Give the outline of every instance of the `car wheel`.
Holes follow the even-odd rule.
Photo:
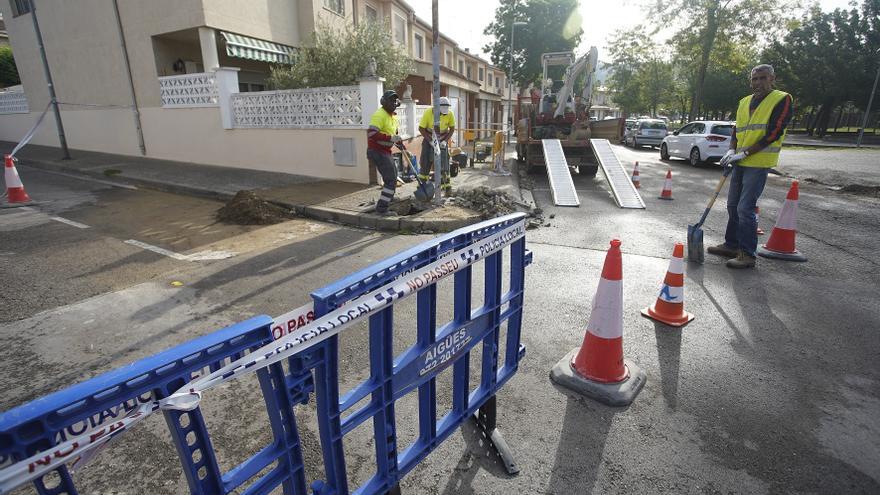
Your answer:
[[[639,145],[637,140],[634,136],[633,141],[633,147],[634,149],[638,149],[639,147]]]
[[[667,145],[663,143],[660,148],[660,158],[665,161],[670,159],[670,156],[668,152]]]
[[[700,166],[702,162],[699,149],[695,147],[691,150],[690,157],[690,164],[695,167]]]

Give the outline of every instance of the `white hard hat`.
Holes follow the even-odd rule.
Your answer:
[[[451,106],[450,100],[447,97],[443,96],[445,97],[440,97],[439,102],[439,106]]]

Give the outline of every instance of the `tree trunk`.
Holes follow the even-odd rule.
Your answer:
[[[837,118],[834,127],[834,131],[836,134],[841,123],[844,111],[842,106],[838,112]]]
[[[805,126],[807,135],[812,136],[814,135],[815,127],[815,106],[810,106],[810,112],[807,118]]]
[[[835,101],[832,99],[827,99],[821,106],[816,121],[816,135],[819,137],[824,137],[827,133],[828,128]]]
[[[705,80],[710,56],[718,30],[717,5],[713,4],[707,11],[707,25],[702,37],[701,52],[701,59],[695,89],[694,98],[691,104],[691,115],[696,115],[702,102],[704,84]]]

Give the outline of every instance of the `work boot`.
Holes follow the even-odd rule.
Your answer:
[[[725,257],[729,259],[736,258],[739,253],[737,249],[731,247],[724,243],[717,245],[708,247],[707,252],[712,254]]]
[[[726,266],[730,268],[737,269],[754,268],[756,264],[756,258],[747,254],[744,251],[740,250],[735,258],[731,259],[726,262]]]

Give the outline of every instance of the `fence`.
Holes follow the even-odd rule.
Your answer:
[[[303,449],[293,409],[309,403],[314,392],[325,479],[310,484],[316,495],[350,493],[343,442],[356,427],[373,420],[375,474],[353,491],[362,495],[397,491],[399,480],[478,410],[478,422],[512,473],[517,470],[495,425],[495,392],[514,375],[525,352],[520,343],[524,286],[524,269],[532,260],[525,247],[524,214],[514,214],[455,231],[410,249],[312,293],[316,322],[273,342],[270,317],[256,317],[0,414],[0,493],[7,493],[22,480],[31,479],[39,494],[78,493],[63,461],[79,454],[84,443],[102,441],[125,431],[130,422],[161,407],[192,493],[222,493],[265,494],[281,485],[285,494],[307,494]],[[155,404],[180,395],[190,395],[202,384],[230,379],[255,368],[274,440],[241,464],[222,474],[198,403],[170,410]],[[344,323],[369,317],[369,376],[340,397],[339,333]],[[414,293],[416,297],[416,342],[396,356],[393,349],[395,301]],[[404,449],[398,442],[395,403],[410,393],[418,394],[418,438]],[[452,407],[444,417],[437,419],[437,375],[452,368]],[[453,282],[452,319],[438,326],[438,282],[450,277]],[[483,298],[481,306],[473,308],[475,264],[483,262]],[[479,382],[471,386],[470,356],[480,346]],[[44,484],[51,474],[55,485]],[[284,349],[297,349],[289,354],[280,353]],[[294,342],[307,343],[300,350]]]
[[[231,94],[231,102],[233,113],[233,126],[239,128],[363,128],[362,115],[361,92],[359,86],[344,86],[303,89],[242,93]]]
[[[159,77],[160,92],[163,108],[180,108],[213,107],[219,106],[219,94],[215,74],[211,73],[199,73]]]
[[[25,93],[22,91],[5,91],[0,93],[0,114],[29,113],[29,108],[27,99]]]

